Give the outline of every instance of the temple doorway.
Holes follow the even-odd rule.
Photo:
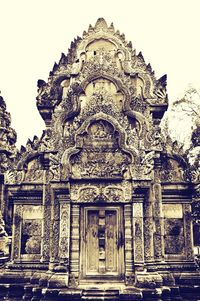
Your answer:
[[[81,235],[81,259],[80,257],[81,265],[82,279],[101,279],[105,280],[111,277],[115,280],[123,279],[124,271],[124,229],[122,221],[123,221],[123,209],[119,206],[88,206],[81,209],[82,232]]]

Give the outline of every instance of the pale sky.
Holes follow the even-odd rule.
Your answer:
[[[25,144],[28,138],[32,138],[35,134],[40,136],[44,128],[44,124],[36,108],[37,80],[42,79],[46,81],[55,61],[59,61],[61,53],[67,54],[71,42],[77,35],[82,37],[82,32],[88,29],[89,24],[94,25],[98,17],[104,17],[108,24],[113,22],[116,29],[125,34],[127,40],[131,41],[137,52],[142,51],[146,63],[150,63],[158,78],[164,74],[168,75],[168,95],[171,102],[184,92],[189,83],[200,86],[200,0],[111,0],[26,0],[0,1],[0,89],[12,118],[12,126],[18,133],[18,146]]]

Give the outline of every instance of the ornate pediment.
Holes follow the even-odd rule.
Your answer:
[[[32,141],[28,141],[26,147],[22,148],[16,160],[15,180],[21,179],[29,181],[41,182],[44,170],[49,170],[48,180],[59,180],[95,178],[109,178],[151,180],[154,175],[155,159],[158,153],[162,152],[164,148],[163,138],[160,132],[159,123],[167,107],[166,76],[157,80],[149,64],[146,64],[141,52],[137,54],[130,43],[126,42],[124,35],[115,30],[113,25],[108,26],[104,19],[98,19],[94,27],[90,26],[88,32],[84,32],[83,37],[75,40],[72,44],[67,55],[62,54],[59,64],[55,64],[47,83],[42,80],[38,80],[38,89],[37,106],[46,124],[46,128],[40,139],[36,137]],[[34,162],[33,168],[27,168],[34,160],[36,156],[41,164],[38,168]],[[24,176],[20,175],[25,165]]]
[[[175,155],[163,154],[161,156],[161,160],[160,177],[161,181],[165,182],[169,182],[173,183],[178,182],[185,182],[189,181],[189,175],[187,162],[180,156]]]
[[[85,122],[76,133],[75,140],[75,147],[65,151],[62,157],[63,175],[64,178],[68,177],[77,178],[124,178],[125,174],[127,175],[130,163],[134,161],[134,154],[128,148],[126,144],[126,135],[120,129],[120,127],[114,119],[112,124],[109,117],[102,113],[100,113],[85,121]]]
[[[75,40],[71,45],[68,55],[62,54],[59,64],[55,64],[53,69],[49,77],[48,84],[41,80],[38,81],[38,89],[37,106],[45,122],[52,120],[52,116],[55,109],[60,103],[64,104],[69,97],[69,93],[73,90],[73,94],[76,98],[80,93],[87,94],[85,90],[87,86],[91,84],[95,86],[96,82],[103,78],[115,84],[118,93],[124,95],[123,105],[126,109],[131,100],[136,112],[141,105],[131,99],[141,99],[143,110],[149,107],[155,116],[161,118],[167,107],[166,80],[166,76],[164,76],[157,81],[155,77],[150,65],[145,63],[141,51],[137,56],[130,43],[126,42],[124,35],[115,30],[113,26],[107,26],[105,20],[100,18],[94,27],[90,26],[88,32],[84,32],[83,37]],[[75,80],[78,84],[82,91],[76,91],[72,89]],[[99,91],[94,92],[99,94]]]

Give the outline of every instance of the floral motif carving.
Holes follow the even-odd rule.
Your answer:
[[[144,172],[144,175],[148,175],[149,174],[153,171],[154,167],[154,162],[155,152],[153,151],[146,153],[143,158],[141,162]]]
[[[69,242],[70,236],[69,238],[70,232],[70,204],[65,203],[64,205],[64,203],[60,205],[60,230],[59,249],[59,257],[62,262],[68,264],[69,258]]]
[[[88,186],[90,187],[86,187],[80,188],[79,193],[79,199],[83,202],[93,202],[95,198],[95,196],[96,198],[99,192],[97,188],[96,187]]]
[[[93,202],[96,203],[99,197],[100,196],[105,199],[105,202],[130,202],[130,201],[132,197],[132,190],[131,185],[128,181],[123,181],[119,183],[121,184],[116,184],[116,185],[107,183],[95,185],[88,184],[72,185],[71,188],[71,197],[72,201],[79,202],[86,202],[90,203]]]
[[[105,72],[110,74],[115,75],[119,73],[119,69],[117,66],[116,61],[114,57],[110,52],[103,48],[100,48],[95,56],[86,61],[82,70],[83,73],[88,73],[88,74],[96,72],[101,73]]]
[[[113,202],[117,202],[124,201],[125,200],[124,191],[122,188],[119,188],[111,186],[112,187],[105,187],[104,192],[105,196],[111,201]]]

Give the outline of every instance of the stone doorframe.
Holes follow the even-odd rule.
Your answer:
[[[126,284],[133,284],[135,280],[135,270],[143,270],[144,266],[144,249],[143,226],[143,204],[141,199],[139,203],[129,203],[123,204],[118,203],[113,204],[109,203],[108,205],[123,206],[124,232],[124,280]],[[70,251],[70,259],[69,263],[70,271],[70,279],[72,279],[79,283],[79,278],[81,269],[80,264],[80,235],[81,231],[80,226],[80,214],[81,204],[71,204],[71,224]],[[84,206],[86,205],[84,202]],[[106,206],[106,204],[103,205]]]
[[[120,281],[124,279],[124,222],[123,205],[119,204],[98,204],[90,205],[84,204],[80,209],[80,221],[81,225],[80,234],[81,238],[80,243],[80,281],[84,280],[113,281],[113,280]],[[89,247],[89,243],[94,245]]]

